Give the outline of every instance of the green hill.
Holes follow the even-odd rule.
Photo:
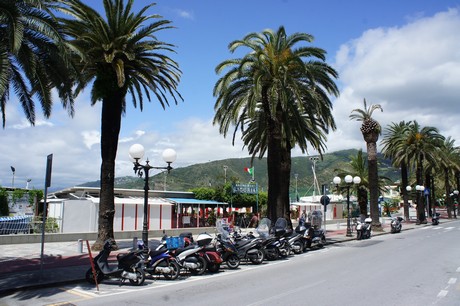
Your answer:
[[[150,178],[150,188],[156,190],[163,190],[186,191],[199,187],[206,187],[210,186],[223,185],[225,181],[225,173],[227,182],[239,182],[244,183],[249,182],[252,178],[250,174],[244,171],[244,168],[251,167],[251,158],[241,158],[227,159],[192,165],[186,167],[173,169],[169,174],[161,173],[155,175]],[[316,173],[319,184],[330,184],[335,174],[333,169],[341,169],[346,167],[350,160],[349,156],[355,156],[359,150],[352,149],[339,151],[322,155],[324,159],[316,161]],[[310,195],[313,190],[313,174],[312,167],[313,163],[308,156],[292,157],[292,167],[291,186],[292,194],[295,194],[295,174],[298,174],[297,184],[298,192],[300,196]],[[253,164],[255,181],[259,184],[259,190],[267,191],[267,173],[266,158],[262,159],[255,159]],[[137,189],[143,189],[144,184],[144,180],[140,178],[132,176],[116,178],[114,186],[118,188]],[[380,154],[379,159],[381,164],[379,175],[388,177],[394,181],[399,180],[400,176],[399,170],[391,166],[391,161],[383,159]],[[93,181],[79,186],[99,187],[99,181]],[[228,167],[226,171],[224,170],[224,166]]]

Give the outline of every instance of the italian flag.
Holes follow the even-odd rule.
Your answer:
[[[250,167],[252,168],[244,168],[244,171],[249,173],[249,174],[253,175],[254,171],[254,167]]]

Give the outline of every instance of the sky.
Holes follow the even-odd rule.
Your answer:
[[[116,177],[134,175],[128,151],[131,144],[140,143],[145,147],[146,155],[154,166],[166,165],[160,156],[164,149],[173,148],[177,153],[177,158],[172,167],[183,167],[194,164],[230,158],[243,158],[249,156],[238,138],[233,146],[231,135],[224,138],[213,124],[215,98],[212,90],[219,77],[215,72],[215,67],[224,60],[242,56],[246,50],[239,54],[229,53],[228,44],[251,33],[284,26],[288,35],[298,32],[312,34],[316,39],[309,45],[327,50],[326,62],[338,71],[340,96],[331,98],[337,130],[328,135],[326,143],[328,153],[344,149],[367,149],[360,130],[361,122],[349,120],[349,116],[354,109],[363,109],[363,98],[370,104],[380,104],[383,110],[374,112],[373,116],[384,128],[393,123],[415,120],[422,126],[434,126],[445,136],[456,140],[456,145],[460,146],[460,0],[404,0],[347,1],[337,0],[321,1],[299,0],[236,0],[228,1],[206,0],[159,0],[148,12],[170,20],[175,28],[158,32],[158,39],[176,45],[176,52],[168,55],[178,63],[182,73],[179,90],[184,100],[163,110],[157,100],[144,103],[144,111],[134,107],[128,97],[127,111],[122,121],[116,165]],[[101,102],[91,107],[89,97],[92,88],[88,87],[76,100],[74,117],[70,119],[57,98],[50,119],[44,119],[37,103],[37,118],[35,127],[28,124],[15,96],[11,95],[6,108],[6,128],[0,130],[1,147],[0,158],[0,187],[26,187],[40,189],[44,188],[47,155],[53,154],[51,189],[61,189],[99,179],[101,162],[100,153],[100,132]],[[102,1],[84,1],[102,12]],[[135,0],[135,11],[152,2]],[[294,149],[293,156],[302,156],[300,150]],[[307,156],[318,154],[311,148]],[[16,168],[14,177],[10,166]],[[383,147],[378,143],[378,151]]]

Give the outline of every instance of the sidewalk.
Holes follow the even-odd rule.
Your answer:
[[[75,242],[59,242],[45,243],[44,248],[44,259],[42,264],[40,259],[41,255],[41,244],[36,243],[30,244],[0,245],[0,296],[8,294],[21,289],[30,289],[49,286],[53,286],[84,281],[85,277],[85,273],[90,266],[89,256],[86,241],[83,241],[83,249],[76,240]],[[326,225],[326,236],[327,244],[333,244],[356,239],[356,234],[354,231],[352,237],[346,237],[346,223]],[[133,247],[133,240],[118,240],[119,251],[111,253],[115,261],[117,252],[126,252]],[[382,223],[383,231],[373,231],[371,235],[375,236],[390,233],[390,223],[389,218],[383,218]],[[410,221],[402,223],[402,230],[408,230],[417,227],[422,227],[427,225],[415,225],[415,222]],[[93,257],[97,255],[97,252],[92,252]],[[90,241],[90,245],[94,242]]]

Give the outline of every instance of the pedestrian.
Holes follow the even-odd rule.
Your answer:
[[[258,225],[258,218],[257,214],[253,213],[253,215],[249,223],[249,226],[247,227],[251,227],[256,228]]]

